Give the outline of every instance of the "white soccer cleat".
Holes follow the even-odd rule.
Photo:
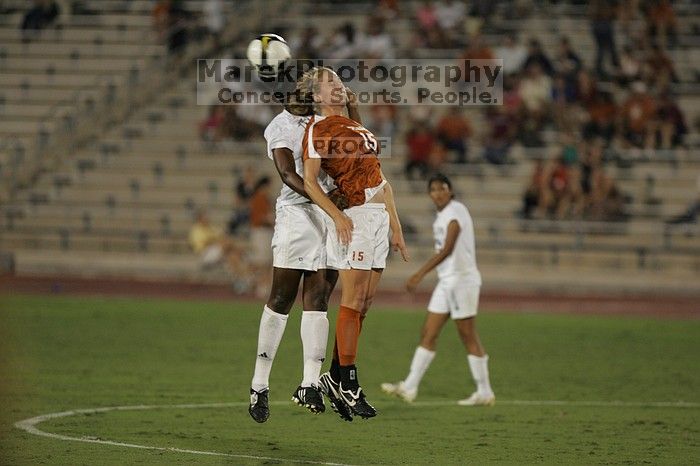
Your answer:
[[[470,397],[462,400],[458,400],[458,405],[465,406],[493,406],[495,403],[495,395],[492,393],[488,395],[481,394],[478,392],[474,392]]]
[[[416,399],[418,390],[413,388],[412,390],[406,389],[403,381],[394,384],[390,383],[382,383],[381,388],[385,393],[396,396],[400,398],[404,401],[410,403]]]

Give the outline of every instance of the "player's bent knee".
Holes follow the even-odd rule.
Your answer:
[[[368,312],[373,302],[373,297],[367,297],[364,301],[363,305],[361,309],[361,313],[364,315],[365,314]]]
[[[328,303],[324,296],[313,296],[313,297],[305,299],[303,305],[304,311],[312,311],[327,312],[328,308]]]
[[[267,304],[269,308],[278,313],[286,315],[289,313],[296,297],[297,296],[290,296],[284,293],[277,291],[273,291],[271,294]]]

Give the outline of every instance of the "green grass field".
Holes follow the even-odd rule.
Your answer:
[[[700,460],[700,322],[541,314],[481,313],[479,328],[491,358],[491,374],[498,401],[494,408],[463,408],[451,403],[473,391],[465,357],[453,327],[446,327],[436,357],[423,382],[417,405],[407,405],[382,394],[379,383],[405,377],[423,318],[422,312],[377,308],[366,321],[359,354],[360,379],[370,399],[380,412],[376,419],[343,422],[330,410],[316,417],[288,401],[302,376],[298,309],[293,312],[272,373],[272,416],[266,424],[255,424],[247,414],[246,401],[254,360],[260,308],[248,305],[142,299],[0,296],[1,439],[0,464],[285,464],[304,461],[355,464],[513,464],[536,463],[583,464],[697,464]],[[46,420],[36,428],[55,434],[148,446],[214,452],[230,456],[131,448],[42,437],[16,429],[13,423],[35,416],[75,409],[135,405],[159,405],[152,409],[93,412]],[[566,402],[561,404],[518,404],[515,400]],[[184,408],[172,405],[209,403],[216,405]],[[681,407],[654,404],[680,401],[689,403]]]

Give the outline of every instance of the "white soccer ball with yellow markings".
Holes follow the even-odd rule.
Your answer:
[[[259,36],[249,43],[246,54],[248,60],[257,70],[260,75],[264,77],[275,77],[284,68],[284,64],[291,56],[290,49],[284,38],[276,34],[266,33]]]

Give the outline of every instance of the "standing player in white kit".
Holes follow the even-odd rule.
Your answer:
[[[291,398],[314,413],[325,412],[325,407],[318,383],[321,366],[325,358],[329,327],[327,316],[328,299],[338,279],[338,272],[326,267],[326,225],[323,211],[310,201],[304,189],[302,155],[301,145],[306,125],[313,112],[311,106],[302,102],[298,93],[270,123],[264,133],[268,149],[268,155],[273,161],[284,184],[277,200],[275,227],[272,243],[273,263],[273,279],[269,298],[263,310],[260,322],[256,362],[251,387],[249,413],[256,422],[265,422],[269,416],[269,377],[274,359],[286,326],[288,315],[296,298],[300,281],[303,276],[301,333],[303,352],[303,380]],[[359,122],[359,113],[354,98],[350,98],[347,105],[349,116]],[[322,174],[318,179],[327,193],[334,187],[331,179]],[[341,210],[346,207],[344,197],[331,194],[331,198]],[[333,406],[341,416],[351,417],[345,406]]]
[[[429,180],[429,194],[438,211],[433,227],[436,253],[406,282],[408,290],[413,292],[425,275],[436,268],[439,280],[428,305],[428,312],[422,329],[420,343],[415,351],[408,375],[405,380],[397,383],[384,383],[380,386],[384,392],[395,395],[408,402],[412,402],[416,398],[420,381],[434,358],[437,339],[444,325],[450,317],[454,320],[463,343],[468,353],[468,362],[477,390],[468,398],[461,400],[457,404],[468,406],[492,406],[495,402],[495,396],[490,384],[488,369],[488,357],[481,343],[475,325],[481,281],[481,277],[476,265],[474,231],[472,219],[465,205],[455,200],[450,181],[445,175],[435,174]]]

